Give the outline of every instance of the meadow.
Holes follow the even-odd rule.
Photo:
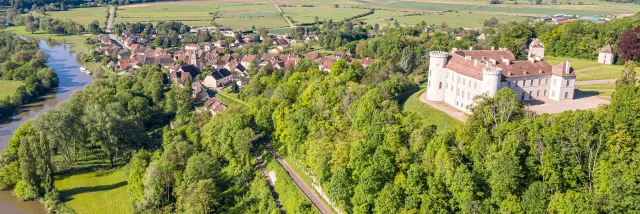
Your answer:
[[[5,97],[13,95],[19,86],[23,85],[23,83],[24,82],[20,81],[0,80],[0,99],[4,99]]]
[[[61,200],[69,207],[79,214],[88,213],[86,214],[119,213],[132,213],[127,188],[127,182],[126,167],[121,167],[115,169],[76,174],[65,176],[60,176],[56,177],[55,184],[56,188],[60,191]]]
[[[474,12],[503,13],[518,14],[541,15],[548,15],[564,13],[568,14],[585,15],[601,15],[606,14],[617,13],[620,11],[612,10],[603,10],[604,8],[592,5],[568,5],[564,6],[548,5],[491,5],[487,6],[483,6],[475,9]],[[467,5],[459,2],[452,3],[434,2],[424,2],[402,1],[387,2],[389,3],[373,4],[368,6],[376,7],[400,9],[410,10],[433,11],[463,11],[472,9],[480,3],[470,1]]]
[[[601,84],[587,85],[577,86],[576,88],[582,92],[589,94],[594,94],[606,99],[610,99],[614,91],[615,93],[615,83],[609,83],[607,84]]]
[[[38,31],[34,33],[28,32],[24,26],[13,26],[5,28],[5,30],[12,33],[22,36],[34,37],[47,40],[51,40],[66,44],[70,46],[74,52],[80,52],[89,53],[90,46],[85,43],[86,39],[96,36],[94,35],[60,35],[50,34],[43,31]]]
[[[295,24],[309,23],[313,23],[315,21],[315,17],[318,17],[319,21],[327,20],[340,21],[360,14],[367,13],[370,9],[352,8],[332,8],[310,7],[282,7],[282,9],[287,16],[291,17],[291,21]]]
[[[443,132],[452,131],[459,127],[463,126],[463,123],[436,109],[420,101],[419,98],[425,91],[424,87],[423,89],[411,94],[404,100],[400,102],[401,108],[405,113],[413,113],[419,117],[425,125],[434,125],[438,127],[437,132]]]
[[[99,21],[100,27],[104,27],[107,19],[108,11],[106,7],[92,7],[88,8],[78,8],[70,9],[67,11],[60,11],[46,12],[52,18],[64,20],[71,20],[75,22],[80,23],[84,25],[87,25],[91,23],[95,20]]]
[[[276,8],[273,4],[261,2],[232,3],[212,2],[182,2],[178,3],[172,2],[170,3],[161,3],[143,4],[123,6],[118,9],[115,20],[116,23],[131,22],[179,21],[192,26],[211,26],[215,14],[218,13],[218,18],[215,19],[215,23],[225,26],[229,26],[233,28],[243,28],[247,29],[254,25],[257,27],[263,26],[269,28],[288,26],[286,22],[278,13]]]
[[[433,24],[438,25],[444,22],[446,22],[449,27],[481,27],[484,25],[484,21],[494,17],[502,22],[513,21],[523,21],[532,17],[498,14],[475,13],[467,12],[454,12],[432,13],[408,12],[404,12],[392,10],[382,10],[378,9],[371,15],[359,19],[371,25],[378,24],[381,26],[392,25],[396,19],[401,25],[415,25],[424,20],[428,24]],[[394,21],[386,21],[387,17],[393,17]]]

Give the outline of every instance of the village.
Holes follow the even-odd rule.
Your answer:
[[[331,72],[332,65],[338,60],[345,60],[349,63],[357,62],[365,69],[377,61],[371,58],[355,59],[350,51],[342,52],[337,51],[330,55],[323,56],[317,51],[309,52],[303,56],[286,52],[294,45],[301,43],[311,43],[320,39],[317,35],[308,35],[303,38],[293,38],[290,34],[278,35],[260,35],[260,41],[256,41],[250,36],[238,31],[232,31],[226,27],[209,27],[207,28],[193,28],[187,33],[177,36],[181,39],[188,35],[206,31],[210,33],[220,33],[226,37],[234,38],[232,44],[223,39],[202,44],[186,43],[180,48],[171,49],[155,48],[151,47],[155,39],[161,39],[165,35],[155,34],[145,37],[139,34],[134,34],[126,31],[115,36],[115,41],[105,34],[100,34],[95,37],[95,52],[113,59],[106,64],[106,68],[121,75],[132,74],[145,65],[153,65],[161,67],[167,74],[172,84],[183,87],[189,82],[192,88],[192,96],[196,101],[204,104],[202,110],[196,107],[196,112],[209,111],[213,115],[221,113],[226,107],[214,95],[219,91],[232,86],[242,87],[246,85],[251,77],[247,71],[251,68],[259,70],[267,67],[277,70],[292,70],[301,59],[305,58],[317,64],[320,71]],[[249,44],[257,44],[268,38],[272,40],[272,47],[267,53],[259,54],[236,54],[233,50]]]

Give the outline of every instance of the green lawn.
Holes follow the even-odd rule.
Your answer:
[[[595,80],[610,79],[619,78],[624,67],[620,65],[606,65],[597,63],[597,61],[593,60],[579,59],[575,58],[561,57],[545,57],[545,60],[554,65],[558,64],[564,60],[568,60],[571,62],[571,66],[576,70],[577,81]],[[640,72],[640,67],[636,67],[636,72]]]
[[[60,191],[61,200],[69,207],[79,214],[87,213],[88,214],[99,214],[103,213],[107,214],[116,213],[132,213],[127,188],[127,183],[126,166],[112,170],[98,171],[94,172],[75,174],[67,176],[56,176],[55,187]]]
[[[45,32],[41,31],[35,32],[33,35],[31,32],[27,32],[25,26],[14,26],[8,27],[5,30],[13,33],[18,35],[25,36],[34,37],[47,40],[48,39],[54,40],[58,42],[64,43],[70,46],[74,51],[88,53],[91,46],[85,44],[86,39],[95,36],[93,35],[86,36],[84,35],[59,35],[49,34]]]
[[[219,91],[216,95],[216,96],[222,103],[228,107],[233,106],[240,106],[249,107],[249,105],[245,102],[237,98],[237,94],[228,93],[221,91]]]
[[[436,125],[439,132],[451,131],[463,125],[463,123],[438,110],[433,108],[419,100],[419,96],[425,92],[425,88],[419,91],[412,94],[403,102],[401,102],[401,108],[406,112],[412,112],[416,114],[420,118],[421,118],[423,123],[427,125]]]
[[[581,86],[577,86],[576,88],[581,91],[588,94],[595,94],[607,99],[611,99],[612,94],[615,90],[615,83],[609,83],[607,84],[586,85]]]
[[[315,7],[282,7],[283,12],[284,10],[285,15],[291,17],[291,21],[295,24],[309,23],[313,23],[315,20],[316,15],[320,21],[326,20],[341,21],[347,18],[350,18],[359,14],[367,13],[370,9],[352,8],[337,8]]]
[[[23,83],[24,82],[20,81],[0,80],[0,99],[4,99],[7,96],[12,96],[19,86],[23,85]]]
[[[71,9],[67,11],[60,11],[46,12],[53,18],[64,20],[70,20],[86,25],[90,24],[93,20],[98,20],[100,24],[100,27],[104,27],[105,23],[107,19],[108,12],[106,7],[92,7],[88,8],[79,8]]]
[[[314,206],[297,186],[289,176],[288,174],[262,146],[260,146],[261,156],[264,162],[266,167],[267,173],[274,172],[276,176],[275,189],[287,213],[319,213]]]

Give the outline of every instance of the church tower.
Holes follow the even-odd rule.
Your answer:
[[[195,67],[200,68],[200,63],[201,65],[200,61],[197,56],[196,51],[193,51],[192,55],[190,56],[191,62]]]

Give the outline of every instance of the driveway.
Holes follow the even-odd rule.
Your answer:
[[[574,99],[572,100],[555,101],[547,98],[543,98],[534,100],[528,102],[529,104],[528,108],[540,114],[545,113],[554,114],[559,113],[570,110],[578,110],[593,109],[603,104],[610,104],[610,101],[601,98],[596,95],[591,95],[575,90]]]

